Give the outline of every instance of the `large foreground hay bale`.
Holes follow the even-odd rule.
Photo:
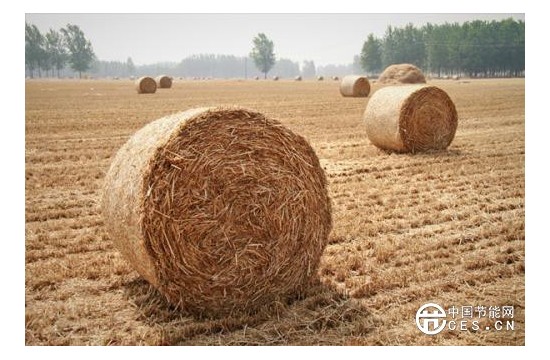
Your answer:
[[[403,85],[383,88],[374,93],[367,105],[364,117],[367,127],[367,134],[372,143],[379,148],[401,152],[416,152],[434,149],[445,149],[453,140],[457,127],[457,112],[454,104],[446,92],[436,86],[418,85]]]
[[[237,309],[251,311],[271,302],[299,294],[313,280],[331,228],[331,210],[325,174],[314,151],[304,138],[295,134],[277,121],[244,109],[200,108],[159,119],[141,129],[123,145],[114,158],[105,180],[102,207],[106,226],[115,245],[140,274],[159,290],[173,304],[190,312],[205,314],[227,314]]]
[[[378,81],[382,84],[417,84],[426,83],[425,77],[421,70],[415,66],[411,64],[395,64],[387,67],[379,77]]]
[[[370,90],[370,84],[368,79],[366,76],[350,75],[343,78],[340,84],[340,92],[342,96],[347,97],[368,97]]]
[[[150,77],[145,76],[140,78],[136,80],[136,89],[139,94],[150,94],[155,93],[157,89],[157,85],[154,79]]]
[[[172,78],[168,76],[164,75],[163,75],[156,77],[156,81],[158,85],[158,88],[165,89],[171,88],[172,84]]]

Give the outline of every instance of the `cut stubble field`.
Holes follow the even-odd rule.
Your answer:
[[[421,154],[390,154],[377,149],[368,140],[362,117],[368,98],[341,98],[337,81],[175,81],[171,89],[159,89],[154,95],[138,95],[131,81],[74,80],[26,81],[25,190],[26,221],[25,262],[25,341],[27,345],[483,345],[521,345],[525,343],[525,229],[525,83],[523,79],[502,80],[428,81],[444,89],[455,102],[460,120],[454,141],[446,151]],[[334,226],[319,269],[319,281],[304,297],[255,314],[209,319],[196,318],[173,309],[154,288],[150,287],[122,258],[105,231],[99,203],[102,184],[114,153],[134,132],[152,120],[191,108],[235,104],[272,116],[309,140],[326,171],[333,208]],[[494,319],[482,318],[479,329],[446,329],[433,337],[421,333],[414,322],[417,308],[431,301],[447,309],[452,306],[514,306],[514,329],[495,330]]]

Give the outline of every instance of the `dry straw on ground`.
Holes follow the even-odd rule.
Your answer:
[[[417,84],[426,83],[425,77],[421,70],[415,66],[411,64],[395,64],[387,67],[379,77],[378,81],[382,84]]]
[[[340,84],[340,92],[342,96],[347,97],[368,97],[370,90],[370,84],[368,78],[364,76],[350,75],[343,78]]]
[[[106,226],[115,245],[140,274],[163,293],[172,304],[193,313],[220,315],[238,310],[249,312],[269,303],[299,294],[315,279],[317,268],[331,228],[331,209],[324,172],[314,151],[304,138],[295,134],[278,122],[258,113],[236,108],[200,108],[159,119],[139,130],[117,153],[106,177],[102,205]]]
[[[164,75],[163,75],[156,77],[156,81],[158,84],[158,88],[162,88],[162,89],[166,88],[171,88],[172,84],[172,78],[168,76]]]
[[[136,80],[136,89],[139,94],[150,94],[155,93],[157,89],[157,85],[154,79],[150,77],[145,76],[140,78]]]
[[[382,149],[400,152],[415,152],[444,149],[452,142],[457,128],[457,112],[454,104],[446,92],[435,86],[420,85],[389,86],[379,90],[371,97],[363,117],[367,126],[367,135],[373,144]]]

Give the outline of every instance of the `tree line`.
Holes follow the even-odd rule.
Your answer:
[[[40,78],[43,74],[53,77],[55,71],[60,77],[60,72],[65,69],[67,65],[81,77],[82,73],[90,69],[91,65],[95,58],[95,54],[90,41],[86,39],[82,30],[76,25],[68,24],[66,28],[63,28],[58,31],[51,29],[45,34],[42,34],[34,24],[25,23],[25,60],[26,72],[31,78],[35,76],[35,72]]]
[[[72,71],[80,76],[87,71],[98,77],[124,77],[163,74],[180,77],[223,78],[249,78],[262,76],[266,78],[268,73],[284,78],[292,78],[299,75],[305,78],[312,78],[318,75],[333,76],[364,72],[370,75],[376,75],[389,65],[397,63],[412,63],[433,76],[454,75],[465,75],[476,77],[524,76],[525,66],[525,21],[510,19],[498,21],[476,21],[440,25],[428,24],[418,28],[410,24],[403,27],[388,27],[382,39],[369,33],[359,55],[354,56],[352,64],[316,66],[313,60],[305,60],[302,64],[288,59],[275,57],[274,44],[263,32],[253,38],[251,53],[247,56],[203,54],[189,56],[179,61],[136,66],[130,57],[125,61],[103,61],[96,58],[91,43],[77,25],[70,25],[57,31],[52,29],[42,35],[35,25],[25,23],[25,54],[26,76],[52,76]]]
[[[400,28],[389,26],[382,38],[378,38],[370,33],[363,45],[360,56],[362,68],[368,74],[378,74],[389,65],[397,63],[412,63],[427,72],[436,76],[451,75],[466,75],[472,77],[497,77],[524,76],[525,64],[525,21],[510,19],[498,21],[485,21],[477,20],[461,24],[455,23],[447,23],[440,25],[428,24],[421,27],[416,27],[410,24]]]

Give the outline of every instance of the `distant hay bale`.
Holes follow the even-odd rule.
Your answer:
[[[337,81],[339,80],[339,77],[338,76],[334,76],[333,75],[332,80]]]
[[[368,97],[370,90],[370,84],[368,78],[365,76],[354,75],[350,75],[343,78],[340,84],[340,92],[342,96],[347,97]]]
[[[275,81],[278,81],[279,80],[279,76],[273,76],[273,78],[271,78]]]
[[[456,81],[460,79],[461,78],[457,75],[453,75],[455,76],[452,76],[452,80],[455,80]]]
[[[158,88],[165,89],[171,88],[172,84],[172,78],[168,76],[164,75],[163,75],[156,77],[156,80]]]
[[[378,81],[382,84],[417,84],[426,83],[425,77],[421,70],[415,66],[411,64],[395,64],[387,67],[379,77]]]
[[[102,210],[106,227],[114,244],[135,269],[174,305],[191,313],[220,315],[238,311],[252,312],[260,307],[298,295],[315,279],[321,255],[327,243],[332,224],[326,178],[315,152],[304,138],[294,133],[279,122],[258,113],[236,108],[199,108],[166,117],[150,123],[136,133],[118,151],[105,178],[102,201]]]
[[[140,78],[136,80],[136,89],[139,94],[150,94],[155,93],[157,89],[157,85],[154,79],[150,77],[145,76]]]
[[[297,81],[302,81],[302,77],[300,76],[296,76],[294,80]]]
[[[255,76],[254,79],[255,80],[259,80],[259,76]]]
[[[368,137],[374,145],[382,149],[400,152],[419,152],[429,150],[438,150],[447,148],[453,140],[457,128],[458,120],[455,105],[446,92],[435,86],[420,85],[388,86],[374,93],[367,106],[364,116],[366,124]]]
[[[319,81],[323,81],[324,80],[324,76],[318,76],[317,79]]]

